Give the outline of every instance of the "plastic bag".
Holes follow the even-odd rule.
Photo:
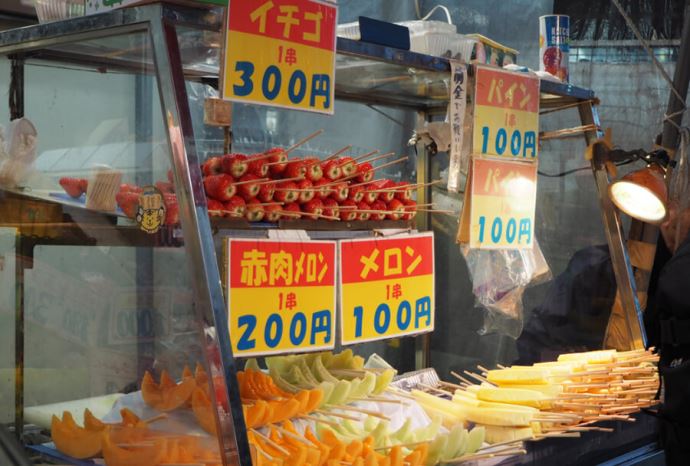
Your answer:
[[[460,247],[468,267],[476,302],[485,312],[483,326],[479,329],[479,334],[499,333],[517,339],[523,331],[523,312],[522,297],[526,287],[550,280],[553,276],[535,237],[532,249],[491,250],[479,249],[472,249],[465,245]]]

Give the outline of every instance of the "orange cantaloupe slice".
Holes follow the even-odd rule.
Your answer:
[[[196,387],[196,382],[192,377],[183,378],[179,384],[172,379],[165,370],[161,372],[160,383],[156,384],[150,373],[146,371],[143,378],[141,386],[142,396],[147,405],[157,410],[165,412],[171,411],[185,404]]]
[[[192,410],[199,425],[207,432],[214,435],[216,434],[216,424],[213,410],[213,406],[207,392],[197,386],[192,393]]]
[[[84,411],[84,428],[91,431],[102,431],[106,428],[106,424],[101,421],[93,415],[91,411],[87,407]]]
[[[79,459],[89,458],[98,455],[102,449],[102,433],[99,431],[93,431],[77,426],[72,417],[68,412],[64,412],[62,421],[53,414],[51,421],[51,436],[57,450],[69,456]]]
[[[102,451],[106,466],[146,466],[157,465],[163,461],[167,452],[167,440],[163,437],[157,437],[150,439],[152,446],[138,446],[135,448],[128,448],[119,446],[114,439],[112,439],[110,433],[106,432],[103,436],[103,446]]]

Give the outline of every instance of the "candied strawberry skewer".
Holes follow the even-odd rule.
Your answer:
[[[237,179],[243,176],[247,172],[248,168],[247,156],[243,154],[237,153],[233,153],[231,154],[227,154],[221,157],[221,165],[223,173],[229,174],[230,175]]]
[[[340,210],[338,202],[334,199],[330,198],[322,199],[323,205],[323,210],[322,212],[324,216],[329,218],[333,220],[340,220]]]
[[[268,164],[271,174],[275,176],[282,174],[285,170],[288,162],[288,154],[306,142],[321,134],[325,130],[320,129],[302,139],[286,149],[280,148],[272,148],[266,151],[264,154],[269,156],[269,162]]]

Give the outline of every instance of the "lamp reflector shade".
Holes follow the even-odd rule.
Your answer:
[[[655,167],[647,167],[625,175],[622,179],[611,184],[609,188],[610,198],[619,209],[631,217],[652,224],[660,224],[666,216],[667,189],[663,178]]]

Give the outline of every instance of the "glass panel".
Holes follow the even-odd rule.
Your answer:
[[[14,421],[14,366],[24,360],[24,421],[44,429],[51,429],[51,416],[69,409],[80,426],[87,406],[101,421],[123,423],[122,407],[144,420],[166,413],[149,426],[146,435],[154,437],[145,448],[159,448],[158,436],[191,452],[192,459],[168,455],[166,463],[219,461],[224,458],[215,435],[217,420],[215,407],[218,402],[225,452],[231,460],[236,449],[210,310],[203,307],[192,285],[192,256],[181,234],[175,185],[171,182],[171,158],[158,89],[149,33],[142,32],[57,47],[25,62],[25,114],[37,131],[35,163],[25,163],[0,177],[0,315],[3,337],[0,420]],[[103,73],[70,60],[87,48],[113,51],[112,57],[126,57],[127,63],[116,72]],[[23,311],[24,345],[15,354],[13,342],[15,310]],[[9,72],[8,60],[0,61],[0,92],[6,95]],[[139,215],[144,226],[162,222],[160,230],[149,235],[132,219]],[[153,186],[160,190],[145,205],[140,189]],[[78,440],[58,447],[75,455],[81,451]],[[129,443],[125,433],[111,438],[120,446]],[[12,132],[7,113],[2,113],[0,123]],[[60,427],[53,425],[54,437],[59,438]],[[128,451],[117,450],[125,459]]]

